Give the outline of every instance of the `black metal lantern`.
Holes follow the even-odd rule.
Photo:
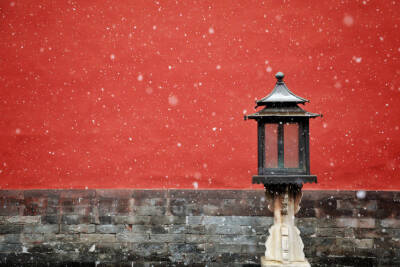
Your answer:
[[[308,112],[299,107],[298,104],[303,104],[309,101],[294,94],[288,89],[283,81],[284,74],[280,72],[276,73],[277,82],[272,92],[267,96],[260,100],[256,101],[257,107],[261,106],[265,106],[265,108],[251,115],[245,116],[245,119],[256,119],[258,126],[258,175],[253,176],[253,183],[270,184],[295,184],[312,183],[317,182],[317,177],[310,174],[309,145],[309,119],[320,116],[321,115]]]

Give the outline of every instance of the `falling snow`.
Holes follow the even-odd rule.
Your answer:
[[[242,1],[233,4],[177,1],[170,5],[160,1],[138,3],[128,2],[123,8],[103,3],[85,4],[73,2],[29,5],[23,1],[6,1],[2,10],[2,42],[1,105],[4,160],[9,164],[1,167],[0,188],[16,188],[27,186],[42,188],[47,186],[73,188],[117,187],[132,186],[166,188],[252,188],[251,176],[257,172],[256,125],[243,121],[243,115],[253,114],[255,98],[260,99],[270,93],[275,83],[274,73],[281,71],[286,74],[285,81],[292,92],[311,100],[304,109],[325,115],[310,122],[311,171],[317,174],[319,183],[306,187],[331,189],[344,188],[353,190],[383,187],[389,190],[399,189],[398,170],[399,130],[400,72],[397,67],[400,59],[398,9],[396,1],[360,1],[294,3],[290,1],[253,3]],[[143,184],[139,177],[154,177]],[[163,179],[154,178],[161,172]]]
[[[168,97],[168,102],[171,106],[175,106],[178,105],[178,97],[174,95],[172,95]]]
[[[344,26],[345,24],[348,28],[349,27],[353,26],[354,22],[354,20],[352,16],[350,15],[345,15],[343,19]]]

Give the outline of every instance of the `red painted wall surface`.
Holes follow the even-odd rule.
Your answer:
[[[286,84],[296,94],[311,100],[305,108],[312,112],[323,113],[324,117],[311,121],[311,170],[318,176],[319,184],[305,187],[311,189],[364,189],[399,190],[400,144],[400,64],[400,3],[395,1],[98,1],[1,1],[0,25],[0,131],[0,188],[262,188],[251,184],[251,176],[256,173],[256,125],[254,121],[243,121],[243,114],[253,112],[254,99],[267,95],[274,87],[276,71],[284,71]]]

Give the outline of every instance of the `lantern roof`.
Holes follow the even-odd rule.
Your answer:
[[[244,117],[247,119],[260,119],[264,117],[304,117],[313,118],[318,117],[323,115],[319,114],[313,113],[306,111],[295,104],[291,104],[282,106],[281,104],[276,104],[271,106],[270,106],[263,109],[253,114],[251,114],[247,116]]]
[[[282,72],[278,72],[275,76],[277,80],[275,87],[271,93],[265,97],[260,100],[256,101],[257,106],[264,106],[273,103],[299,103],[304,104],[305,102],[309,102],[308,100],[298,96],[291,92],[287,87],[283,81],[284,75]]]

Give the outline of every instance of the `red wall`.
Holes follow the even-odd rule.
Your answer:
[[[243,121],[243,113],[253,113],[254,99],[267,95],[274,86],[276,71],[284,71],[286,84],[296,94],[311,100],[305,108],[312,112],[323,113],[324,117],[311,121],[311,173],[318,175],[319,183],[307,189],[370,189],[399,190],[400,140],[400,64],[399,3],[395,1],[166,1],[22,1],[1,1],[0,56],[0,131],[0,188],[262,188],[251,184],[251,176],[256,173],[256,125],[254,121]]]

